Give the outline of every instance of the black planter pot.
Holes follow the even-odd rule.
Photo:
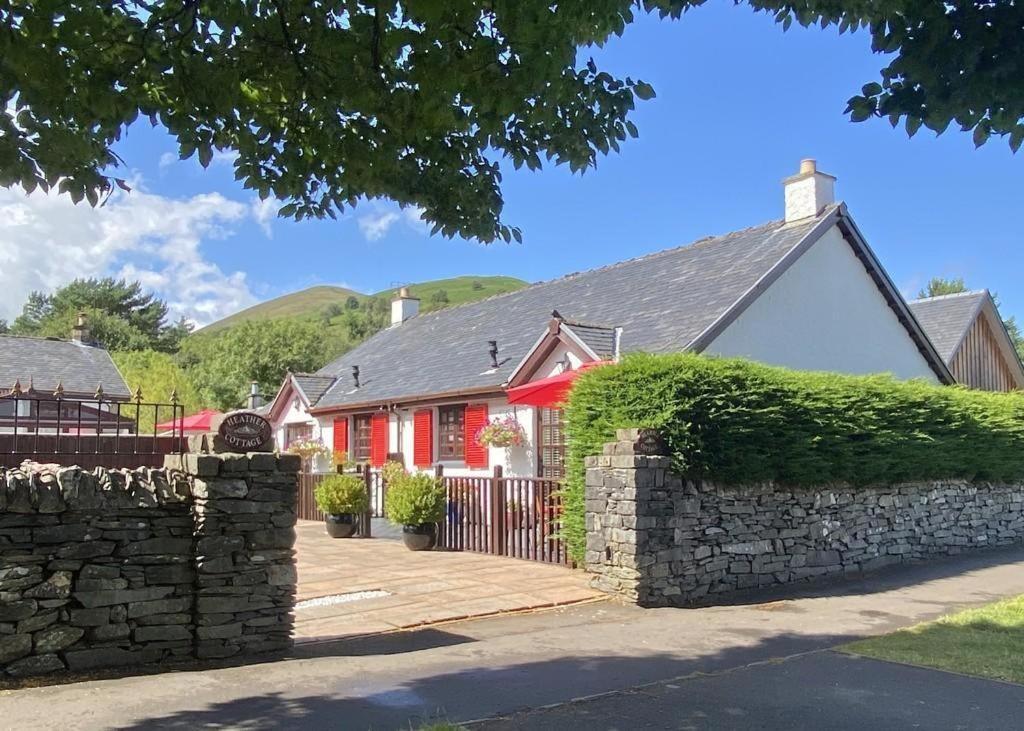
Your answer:
[[[429,550],[433,548],[436,544],[436,534],[437,528],[436,524],[423,524],[419,525],[403,525],[403,542],[407,548],[414,551]]]
[[[327,514],[325,518],[326,531],[331,538],[349,538],[356,532],[356,516],[353,514]]]

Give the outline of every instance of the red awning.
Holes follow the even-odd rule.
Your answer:
[[[573,384],[581,372],[597,366],[606,365],[609,361],[598,361],[581,364],[577,369],[568,371],[546,378],[508,389],[507,396],[509,404],[528,405],[539,407],[557,407],[563,404],[567,398]]]
[[[211,409],[207,409],[183,418],[164,422],[156,425],[156,431],[178,431],[186,433],[191,432],[206,432],[210,431],[212,418],[221,414],[221,412]]]

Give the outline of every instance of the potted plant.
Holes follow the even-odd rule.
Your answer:
[[[505,447],[503,448],[522,446],[526,441],[526,431],[513,415],[498,419],[492,419],[485,424],[477,431],[475,438],[478,444],[485,447]]]
[[[324,514],[327,533],[334,538],[348,538],[354,534],[356,527],[356,516],[368,510],[369,502],[363,478],[356,475],[332,474],[325,477],[314,491],[315,503]]]
[[[336,472],[341,473],[352,469],[356,463],[349,458],[349,453],[345,451],[333,451],[331,455],[331,460]]]
[[[446,505],[446,490],[440,479],[424,473],[398,475],[389,485],[385,497],[385,505],[388,519],[403,528],[403,541],[409,550],[428,550],[436,546],[437,524],[443,519]]]

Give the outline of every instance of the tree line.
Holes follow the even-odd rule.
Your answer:
[[[244,406],[252,380],[258,382],[261,394],[272,399],[287,372],[305,372],[317,369],[379,330],[388,321],[389,305],[385,298],[350,299],[343,305],[330,305],[313,317],[248,321],[211,333],[193,331],[193,325],[183,318],[171,322],[166,302],[143,290],[138,282],[112,278],[77,279],[51,293],[31,292],[19,316],[9,324],[0,320],[0,331],[23,336],[68,338],[79,313],[86,313],[91,340],[107,348],[132,391],[140,387],[145,401],[166,402],[173,390],[189,414],[204,408],[226,410]]]

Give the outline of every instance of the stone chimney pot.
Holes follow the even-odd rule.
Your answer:
[[[88,344],[90,341],[90,332],[88,326],[86,313],[79,312],[76,319],[76,322],[72,329],[71,336],[72,341],[77,343]]]

